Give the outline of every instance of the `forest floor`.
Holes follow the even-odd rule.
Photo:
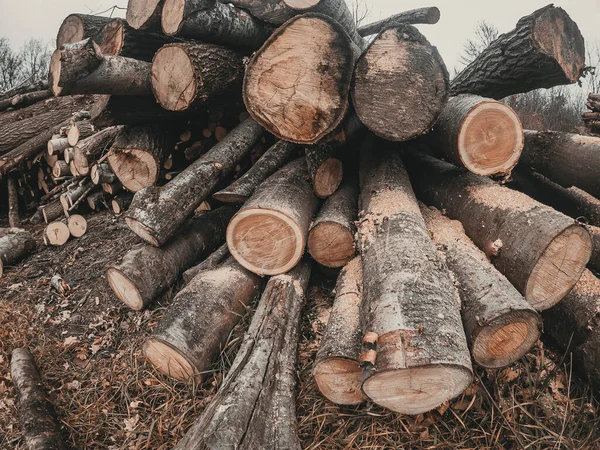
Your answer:
[[[172,449],[213,396],[233,358],[251,316],[251,310],[236,328],[206,382],[199,387],[181,384],[157,373],[142,357],[141,344],[158,322],[181,283],[165,295],[149,310],[141,313],[131,311],[116,299],[104,278],[105,266],[120,259],[138,240],[127,228],[121,218],[108,213],[89,216],[88,234],[57,248],[40,246],[35,254],[15,268],[9,268],[0,282],[0,449],[24,449],[24,442],[20,438],[16,399],[9,372],[10,353],[16,347],[29,346],[41,371],[44,383],[57,410],[69,445],[76,449]],[[312,364],[327,321],[334,279],[317,272],[313,276],[303,319],[298,368],[299,385],[297,411],[302,448],[311,449],[600,449],[600,406],[584,384],[572,374],[569,359],[552,352],[541,342],[522,360],[503,370],[477,370],[474,382],[460,398],[429,413],[415,417],[402,416],[367,403],[357,407],[339,407],[325,400],[318,392],[311,376]],[[49,287],[52,275],[60,275],[70,285],[70,292],[63,296]],[[43,226],[33,229],[40,243]]]

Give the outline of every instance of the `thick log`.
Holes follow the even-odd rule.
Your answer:
[[[200,263],[183,272],[182,277],[185,283],[187,284],[199,273],[205,270],[209,270],[215,268],[225,260],[230,254],[227,246],[228,245],[224,244],[216,250]]]
[[[262,283],[258,276],[244,269],[231,258],[217,268],[203,272],[192,280],[183,290],[179,292],[154,331],[144,344],[143,351],[146,358],[162,373],[178,380],[190,383],[200,382],[226,343],[231,331],[243,316],[253,300],[259,294]]]
[[[60,423],[43,387],[41,377],[36,366],[32,355],[27,348],[16,348],[12,353],[10,368],[11,378],[16,390],[19,406],[19,412],[21,428],[25,444],[29,450],[66,450],[67,447],[63,440],[60,427]]]
[[[67,225],[71,236],[78,238],[83,236],[87,231],[88,224],[85,218],[80,215],[76,214],[68,216]]]
[[[18,231],[13,233],[11,232],[0,237],[0,277],[1,279],[4,267],[13,266],[29,255],[36,247],[36,243],[33,237],[29,232],[23,231]]]
[[[69,111],[72,113],[85,107],[85,104],[88,99],[82,96],[66,96],[68,97],[56,98],[50,98],[19,110],[4,113],[0,115],[0,129],[8,125],[39,115],[57,110],[60,111],[64,110]]]
[[[361,340],[360,314],[362,299],[362,262],[360,257],[356,257],[343,268],[337,280],[335,291],[335,299],[330,315],[325,334],[321,340],[320,347],[313,368],[313,375],[320,391],[323,395],[334,403],[346,405],[355,405],[364,402],[364,396],[361,390],[361,369],[358,359],[361,352]]]
[[[139,30],[157,29],[160,28],[161,14],[163,6],[164,0],[129,0],[127,5],[126,18],[128,25],[134,29]]]
[[[133,199],[133,194],[127,191],[123,191],[113,198],[111,203],[112,209],[115,214],[120,214],[128,209]]]
[[[95,39],[104,26],[111,20],[111,18],[92,15],[80,14],[72,14],[67,16],[61,25],[57,34],[56,48],[59,49],[64,45],[79,42],[87,38]]]
[[[72,174],[69,167],[69,164],[62,160],[57,160],[53,166],[52,169],[52,174],[54,178],[61,178],[67,176],[71,176]]]
[[[93,124],[98,127],[107,127],[117,125],[142,125],[150,123],[161,123],[178,121],[184,118],[185,114],[178,112],[167,111],[157,104],[153,96],[122,96],[100,95],[98,100],[91,111]]]
[[[318,207],[318,201],[309,182],[305,158],[299,158],[285,166],[261,184],[250,198],[233,218],[228,226],[226,240],[232,256],[245,268],[260,275],[276,275],[288,272],[298,264],[302,257],[306,244],[310,222]]]
[[[358,188],[356,180],[348,179],[334,194],[325,201],[310,228],[309,232],[307,248],[314,260],[325,267],[336,268],[342,267],[352,259],[356,251],[355,240],[354,236],[356,231],[355,222],[357,218]]]
[[[600,165],[600,138],[560,132],[544,132],[525,130],[525,145],[519,166],[533,169],[549,178],[553,181],[565,187],[575,186],[596,197],[600,197],[600,178],[596,170]]]
[[[590,258],[592,247],[592,240],[588,231],[572,219],[532,199],[524,194],[496,184],[488,178],[479,177],[464,170],[412,150],[404,155],[412,176],[413,185],[417,194],[425,203],[447,212],[449,217],[461,221],[467,234],[486,254],[491,256],[494,264],[538,311],[547,309],[560,301],[577,282]]]
[[[93,183],[97,185],[100,184],[112,184],[118,179],[107,163],[101,163],[93,165],[91,170],[90,177]]]
[[[343,178],[344,170],[341,156],[342,150],[339,144],[333,142],[331,143],[318,144],[305,147],[305,155],[309,174],[315,194],[320,198],[326,199],[333,194],[338,188]]]
[[[216,250],[218,246],[224,242],[224,234],[228,223],[235,212],[236,208],[228,206],[204,214],[193,219],[171,240],[160,249],[147,244],[141,244],[128,253],[120,264],[110,266],[106,272],[106,278],[118,298],[134,310],[142,310],[174,283],[179,275],[198,261],[206,257]]]
[[[303,262],[288,274],[277,276],[270,279],[262,296],[247,333],[232,365],[218,392],[174,450],[198,450],[206,448],[234,448],[245,450],[269,448],[275,450],[300,450],[300,443],[297,436],[296,405],[296,384],[295,367],[299,333],[299,321],[311,269],[307,262]]]
[[[426,412],[459,395],[469,386],[473,377],[469,351],[460,315],[458,301],[448,269],[441,260],[430,238],[399,154],[394,148],[384,148],[383,143],[367,140],[361,155],[360,178],[360,218],[358,224],[359,248],[362,255],[363,273],[362,335],[374,334],[378,337],[374,366],[365,365],[362,390],[373,402],[397,412],[414,415]]]
[[[433,129],[432,133],[426,137],[426,141],[434,147],[434,151],[441,155],[455,165],[464,167],[476,175],[484,176],[509,174],[519,160],[524,146],[524,133],[519,117],[509,106],[497,101],[473,95],[464,94],[449,99]]]
[[[500,36],[493,42],[468,66],[454,78],[451,84],[451,95],[468,93],[496,99],[541,88],[550,88],[558,85],[573,84],[579,80],[585,66],[585,50],[584,39],[577,25],[562,8],[555,7],[551,4],[536,11],[520,19],[515,29]]]
[[[102,61],[102,53],[99,46],[90,38],[71,44],[67,44],[53,52],[50,63],[48,82],[54,95],[58,96],[65,91],[63,95],[69,95],[71,88],[79,79],[86,77],[96,70]]]
[[[164,33],[170,36],[174,35],[243,49],[254,50],[260,47],[271,33],[273,28],[257,20],[246,11],[219,2],[215,0],[165,0],[162,12],[161,22]]]
[[[238,53],[216,45],[200,43],[176,43],[163,46],[155,55],[152,64],[152,90],[157,101],[163,108],[173,111],[183,111],[199,105],[205,105],[209,99],[241,87],[244,71],[243,57]],[[173,71],[173,67],[178,67],[177,71]]]
[[[446,67],[437,49],[414,27],[408,24],[402,24],[396,27],[384,29],[369,45],[357,61],[351,93],[355,110],[363,124],[379,137],[394,141],[405,141],[426,133],[433,127],[448,99],[449,77]]]
[[[359,27],[358,32],[360,36],[364,37],[380,33],[382,30],[393,27],[397,27],[401,24],[437,24],[440,18],[440,10],[436,7],[423,7],[399,13],[387,18]]]
[[[67,225],[63,222],[53,222],[48,224],[44,232],[43,238],[46,245],[58,246],[62,246],[69,240],[70,236],[70,231]]]
[[[60,200],[58,199],[50,203],[41,207],[44,221],[47,224],[52,222],[56,220],[64,215],[64,209]]]
[[[457,284],[461,300],[461,314],[468,342],[475,362],[481,366],[488,368],[500,368],[511,364],[525,355],[540,337],[542,325],[541,319],[535,310],[503,275],[499,273],[486,256],[466,235],[461,224],[444,216],[436,209],[420,205],[429,232],[435,245],[442,254]]]
[[[145,241],[156,246],[164,244],[187,219],[193,215],[194,211],[213,191],[219,181],[234,168],[237,163],[247,154],[260,139],[264,131],[253,119],[247,119],[229,133],[225,139],[216,145],[207,153],[190,165],[171,181],[161,188],[154,186],[143,189],[136,194],[127,214],[126,221],[130,229]]]
[[[109,150],[116,138],[123,129],[123,126],[114,126],[105,129],[77,143],[73,150],[73,162],[78,173],[82,176],[88,175],[90,168],[90,164],[96,160],[101,154]]]
[[[360,52],[340,24],[325,16],[311,13],[295,17],[276,30],[260,50],[255,53],[246,68],[243,91],[244,101],[251,116],[265,128],[280,139],[301,144],[313,144],[336,130],[349,110],[349,90],[355,62]]]
[[[7,189],[8,205],[9,209],[8,216],[9,226],[12,228],[19,228],[20,224],[19,203],[17,178],[14,176],[10,176],[12,177],[8,177],[7,184]]]

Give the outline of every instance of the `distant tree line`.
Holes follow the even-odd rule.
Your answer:
[[[48,73],[51,49],[49,44],[44,44],[41,40],[31,39],[26,42],[20,50],[16,51],[12,48],[8,39],[2,37],[0,40],[0,92],[5,91],[18,86],[46,78]]]

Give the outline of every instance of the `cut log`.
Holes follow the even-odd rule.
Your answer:
[[[74,215],[70,215],[68,219],[67,225],[71,235],[77,238],[82,237],[87,231],[87,222],[85,218],[80,215],[76,214]]]
[[[60,200],[56,200],[41,207],[43,216],[44,222],[48,224],[56,220],[64,215],[64,209]]]
[[[0,101],[13,98],[18,95],[33,92],[44,90],[47,90],[49,86],[47,80],[40,80],[33,83],[19,86],[0,93]]]
[[[73,160],[73,148],[69,147],[70,148],[65,149],[63,153],[63,157],[65,162],[68,164]]]
[[[21,430],[27,448],[31,450],[67,450],[66,445],[61,434],[60,423],[43,387],[41,377],[38,371],[31,353],[27,348],[16,348],[12,354],[10,368],[11,378],[14,385],[19,403],[19,411]]]
[[[146,187],[153,186],[158,182],[163,163],[166,156],[165,152],[174,147],[174,137],[171,130],[162,126],[144,125],[145,126],[127,127],[116,137],[108,156],[108,162],[112,171],[126,189],[134,193]]]
[[[405,141],[426,133],[433,127],[448,99],[449,77],[446,67],[439,53],[416,28],[408,24],[404,24],[384,30],[373,40],[357,61],[351,94],[355,110],[363,124],[379,137],[394,141]]]
[[[243,79],[244,71],[243,57],[239,54],[220,46],[201,43],[175,43],[163,46],[155,55],[152,64],[152,90],[157,101],[165,109],[175,111],[182,111],[200,105],[205,105],[209,99],[216,96],[240,87]],[[174,72],[173,67],[178,68]]]
[[[120,214],[128,209],[133,199],[133,193],[125,191],[120,193],[115,197],[113,199],[111,204],[113,212],[116,214]]]
[[[87,38],[91,38],[94,39],[102,29],[111,19],[107,17],[103,17],[94,15],[78,14],[71,14],[65,18],[59,29],[57,36],[56,48],[60,49],[65,44],[69,44],[79,42]]]
[[[366,365],[363,374],[363,392],[372,401],[393,411],[414,415],[424,413],[460,395],[470,384],[473,377],[470,356],[453,283],[447,268],[440,258],[429,236],[400,156],[394,148],[384,147],[384,143],[367,140],[361,154],[360,179],[361,188],[360,203],[361,216],[358,223],[359,247],[362,255],[363,271],[362,335],[374,334],[378,336],[374,366]]]
[[[134,29],[141,30],[155,29],[160,28],[160,21],[164,0],[129,0],[127,5],[126,18],[128,25]]]
[[[265,41],[272,31],[272,27],[262,23],[245,11],[214,0],[165,0],[162,12],[161,22],[164,33],[168,35],[173,35],[240,48],[251,50],[259,48]]]
[[[67,138],[60,138],[52,139],[48,141],[48,155],[58,155],[66,149],[70,147],[70,145]]]
[[[98,100],[91,111],[93,124],[98,127],[107,127],[117,125],[141,125],[151,123],[161,123],[177,121],[183,118],[185,114],[178,112],[167,111],[157,104],[153,96],[120,96],[100,95]]]
[[[79,141],[90,137],[98,131],[96,127],[88,120],[82,120],[82,121],[73,123],[67,130],[66,133],[69,143],[71,147],[75,147]]]
[[[67,176],[71,176],[72,174],[69,167],[69,164],[62,160],[57,160],[53,166],[52,169],[52,174],[54,178],[59,178]]]
[[[362,262],[360,257],[356,257],[343,268],[337,280],[335,299],[330,315],[325,334],[322,338],[313,368],[313,375],[320,391],[325,397],[335,403],[345,405],[356,405],[364,402],[364,396],[361,390],[361,369],[358,359],[361,352],[361,339],[360,314],[362,299]]]
[[[187,219],[193,215],[194,211],[213,191],[218,182],[235,167],[238,162],[247,154],[260,139],[264,131],[253,119],[247,119],[237,127],[222,141],[213,147],[210,151],[190,165],[171,181],[161,188],[154,186],[141,190],[136,194],[127,214],[126,221],[130,229],[145,241],[156,246],[164,244]]]
[[[2,276],[4,268],[15,265],[29,255],[36,247],[36,243],[33,237],[29,232],[23,231],[18,231],[14,233],[11,232],[0,237],[0,279]]]
[[[434,151],[446,158],[455,165],[464,167],[477,175],[484,176],[509,174],[518,162],[522,152],[524,143],[524,132],[518,115],[508,106],[495,100],[487,99],[478,96],[465,94],[450,98],[443,110],[432,132],[425,140],[434,146]]]
[[[544,175],[553,181],[565,187],[575,186],[596,197],[600,197],[600,178],[596,170],[600,165],[600,138],[567,133],[531,131],[525,130],[525,145],[519,167],[530,168]]]
[[[102,184],[111,184],[118,180],[116,176],[107,163],[101,163],[99,164],[95,164],[91,169],[90,177],[93,183],[97,185]]]
[[[183,272],[182,277],[185,283],[187,284],[199,273],[205,270],[209,270],[215,268],[225,260],[230,254],[227,246],[228,245],[224,244],[216,250],[209,256],[205,260],[198,264]]]
[[[65,244],[69,240],[70,236],[70,232],[68,226],[63,222],[51,222],[46,228],[44,232],[44,241],[46,245],[61,246]]]
[[[279,141],[266,151],[248,171],[228,187],[214,194],[212,197],[221,202],[230,203],[243,203],[251,197],[257,187],[270,176],[286,164],[292,161],[298,154],[298,147],[294,144],[283,141]]]
[[[59,110],[58,114],[67,118],[75,111],[85,108],[86,103],[89,99],[83,96],[68,96],[59,98],[50,98],[25,108],[18,110],[0,114],[0,129],[8,125],[46,113]],[[65,113],[61,113],[64,109]]]
[[[302,257],[306,244],[310,222],[318,207],[318,201],[309,182],[305,158],[299,158],[285,166],[261,184],[250,198],[233,218],[228,226],[226,240],[232,256],[245,268],[260,275],[276,275],[288,272],[298,264]]]
[[[8,193],[8,205],[9,209],[8,216],[9,226],[12,228],[19,228],[21,223],[19,209],[18,185],[16,176],[12,176],[8,178],[7,187]]]
[[[95,186],[89,179],[85,179],[74,188],[68,191],[60,196],[61,203],[66,214],[69,210],[70,211],[76,207],[80,203],[84,200],[87,195]]]
[[[254,17],[267,22],[277,25],[282,24],[291,18],[298,14],[298,12],[290,8],[281,0],[232,0],[230,3],[237,7],[247,11]]]
[[[49,90],[42,90],[18,95],[14,97],[7,100],[0,101],[0,111],[4,111],[9,108],[12,108],[13,110],[23,108],[42,101],[52,97],[52,92]]]
[[[105,207],[107,207],[106,202],[103,191],[100,191],[89,194],[86,199],[88,204],[93,211],[99,211]]]
[[[262,48],[254,54],[246,69],[243,91],[244,101],[251,116],[265,128],[280,139],[301,144],[313,144],[336,130],[348,112],[349,104],[348,94],[355,62],[360,52],[340,25],[327,17],[313,13],[295,17],[276,30]]]
[[[355,223],[357,217],[358,189],[356,180],[348,179],[337,192],[327,199],[310,227],[307,248],[314,260],[325,267],[336,268],[342,267],[352,259],[356,251],[354,235],[356,230]]]
[[[73,161],[77,171],[82,176],[88,175],[90,168],[90,164],[94,161],[103,153],[109,150],[117,136],[122,131],[123,127],[119,126],[113,126],[105,129],[94,135],[79,142],[73,151]]]
[[[311,268],[307,262],[302,262],[291,273],[271,278],[262,296],[247,333],[229,371],[217,393],[191,428],[174,450],[199,450],[205,448],[236,448],[241,450],[260,449],[286,450],[300,449],[300,442],[297,436],[296,403],[296,378],[295,374],[296,356],[300,331],[299,322]]]
[[[63,95],[69,94],[72,86],[80,79],[86,77],[92,73],[98,68],[102,61],[102,53],[99,46],[90,38],[71,44],[67,44],[53,52],[50,62],[49,78],[48,79],[52,91],[55,96],[61,95],[65,91]]]
[[[440,18],[440,10],[436,7],[425,7],[411,10],[396,14],[388,18],[381,20],[359,27],[358,30],[359,35],[364,37],[377,34],[385,29],[398,26],[401,24],[437,24]]]
[[[161,372],[180,381],[191,383],[200,382],[226,343],[232,330],[246,312],[246,309],[260,292],[261,284],[260,277],[244,269],[231,258],[226,263],[215,269],[203,272],[192,280],[183,290],[179,292],[151,336],[144,344],[143,351],[146,358]]]
[[[550,88],[558,85],[573,84],[579,80],[585,66],[585,50],[584,39],[577,25],[562,8],[555,7],[551,4],[536,11],[520,19],[515,29],[498,37],[468,66],[454,78],[451,84],[451,94],[455,95],[468,93],[496,99],[541,88]]]
[[[142,244],[126,254],[121,264],[110,266],[106,272],[106,278],[118,298],[134,310],[143,310],[159,295],[169,288],[177,279],[180,274],[201,259],[206,257],[216,250],[219,245],[223,243],[225,230],[229,221],[235,212],[235,208],[227,206],[205,214],[195,218],[162,248],[157,248],[147,244]]]
[[[496,184],[488,178],[479,177],[464,170],[422,154],[413,151],[405,153],[405,159],[411,171],[414,189],[424,202],[446,212],[449,217],[461,221],[467,234],[479,248],[489,255],[494,256],[493,263],[538,311],[547,309],[557,303],[572,289],[584,270],[592,252],[592,240],[588,231],[572,219],[540,203],[521,193]]]
[[[305,147],[305,155],[309,174],[315,194],[320,198],[324,199],[332,195],[338,188],[343,178],[343,164],[341,158],[341,151],[340,146],[335,143],[326,143]]]

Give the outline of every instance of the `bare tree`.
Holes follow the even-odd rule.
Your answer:
[[[8,39],[4,38],[0,38],[0,91],[5,91],[15,86],[19,81],[22,64],[17,54],[11,48]]]
[[[362,24],[370,12],[370,8],[368,4],[365,0],[346,0],[351,11],[355,22],[358,28]]]
[[[489,46],[492,42],[498,38],[499,32],[496,26],[485,21],[481,21],[477,23],[474,31],[475,35],[473,39],[468,39],[463,47],[463,51],[459,58],[459,63],[464,66],[468,65],[476,59],[483,50]]]
[[[32,39],[26,42],[20,51],[16,52],[11,48],[10,43],[7,38],[0,38],[0,92],[5,91],[25,83],[33,82],[46,77],[48,72],[50,58],[51,54],[49,45],[45,44],[40,40]]]

